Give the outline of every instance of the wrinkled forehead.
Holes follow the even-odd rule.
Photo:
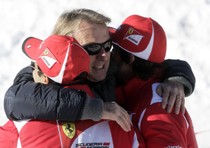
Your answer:
[[[91,43],[102,43],[106,41],[110,38],[109,31],[106,25],[98,24],[92,24],[85,22],[81,22],[77,29],[74,31],[74,35],[73,35],[75,39],[77,39],[78,42],[82,45],[88,44]]]

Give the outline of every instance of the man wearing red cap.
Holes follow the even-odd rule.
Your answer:
[[[132,113],[134,113],[133,120],[134,125],[138,126],[139,131],[146,143],[146,147],[151,148],[194,148],[198,147],[196,140],[192,122],[187,111],[184,113],[175,114],[174,109],[171,115],[161,108],[162,97],[159,96],[156,91],[157,87],[163,78],[163,74],[168,69],[163,64],[166,52],[166,36],[164,30],[157,22],[150,18],[143,17],[138,15],[132,15],[127,17],[113,35],[113,42],[115,46],[113,50],[113,54],[119,67],[119,75],[120,81],[124,81],[124,85],[119,87],[116,92],[119,99],[123,99],[119,102],[123,102],[126,109]]]
[[[119,111],[119,106],[117,106],[110,108],[108,114],[104,114],[105,105],[108,108],[107,102],[115,101],[115,96],[113,92],[113,74],[115,71],[112,61],[110,58],[111,52],[110,43],[111,43],[107,25],[111,20],[107,17],[94,11],[87,9],[77,9],[69,12],[65,12],[59,17],[52,34],[63,35],[70,35],[77,39],[77,41],[89,51],[91,62],[90,66],[91,76],[90,78],[93,80],[92,87],[95,93],[102,93],[105,97],[93,101],[87,97],[87,96],[83,91],[71,89],[67,89],[55,85],[51,86],[37,84],[33,82],[31,67],[27,67],[21,70],[17,75],[12,86],[7,90],[4,101],[4,107],[7,117],[12,120],[36,119],[45,120],[43,119],[56,120],[74,121],[82,119],[87,119],[100,120],[102,116],[109,116],[112,118],[118,118],[117,120],[124,129],[128,130],[129,128],[121,118]],[[176,101],[176,105],[179,112],[180,105],[184,107],[184,98],[183,85],[186,95],[190,95],[193,91],[195,83],[195,79],[190,67],[186,62],[180,61],[174,61],[172,62],[166,62],[169,67],[165,76],[166,80],[174,78],[177,81],[167,81],[168,83],[161,84],[159,88],[163,89],[162,96],[166,99],[163,103],[165,107],[168,98],[170,104],[166,105],[169,109],[169,113],[175,99]],[[180,91],[174,91],[173,87],[179,90]],[[46,109],[45,103],[49,104]],[[108,86],[108,90],[103,88]],[[37,91],[38,87],[40,91]]]
[[[9,121],[2,127],[0,127],[0,147],[8,148],[23,147],[54,147],[58,148],[61,147],[65,148],[74,147],[101,147],[105,148],[118,147],[124,147],[128,148],[135,147],[143,147],[143,141],[139,144],[136,134],[132,128],[130,132],[125,132],[116,122],[109,120],[103,120],[99,121],[85,120],[74,122],[58,121],[60,120],[52,121],[45,120],[43,121],[36,120],[14,121]],[[56,83],[68,88],[84,90],[89,96],[94,97],[93,93],[87,85],[87,77],[90,71],[89,65],[90,61],[89,55],[87,53],[79,44],[75,39],[69,36],[65,36],[51,35],[45,41],[32,37],[26,39],[23,44],[23,51],[31,60],[35,62],[33,73],[34,82],[52,85]],[[130,118],[127,114],[128,120]],[[10,138],[6,137],[7,134]]]

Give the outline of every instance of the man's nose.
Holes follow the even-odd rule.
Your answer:
[[[103,47],[99,50],[101,51],[97,54],[100,56],[105,56],[107,53]]]

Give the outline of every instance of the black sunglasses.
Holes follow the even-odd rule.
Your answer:
[[[111,50],[112,48],[112,42],[110,38],[109,40],[105,41],[106,42],[99,44],[101,43],[91,43],[83,46],[83,48],[87,51],[89,55],[95,55],[99,53],[102,48],[107,52]]]

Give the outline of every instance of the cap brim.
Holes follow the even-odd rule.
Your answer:
[[[22,50],[26,56],[28,56],[31,60],[35,61],[37,58],[37,50],[42,42],[43,41],[37,38],[31,37],[27,37],[29,38],[25,39],[22,45]]]

